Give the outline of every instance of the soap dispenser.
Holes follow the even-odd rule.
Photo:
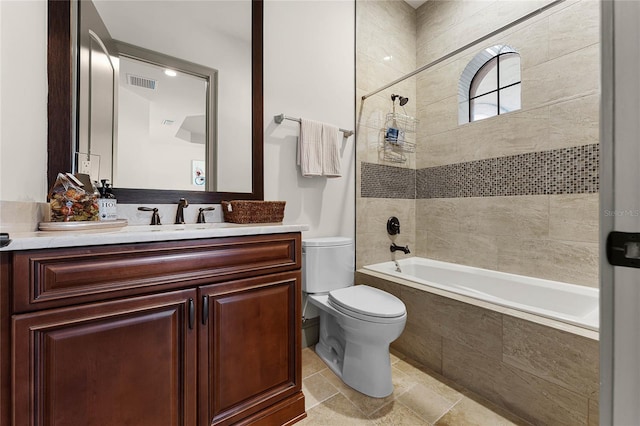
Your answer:
[[[108,221],[117,219],[117,200],[111,189],[107,179],[101,179],[101,184],[102,184],[99,188],[100,195],[99,202],[99,217],[101,221]]]

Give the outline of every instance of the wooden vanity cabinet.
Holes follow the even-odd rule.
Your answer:
[[[1,383],[2,424],[39,426],[206,425],[254,424],[275,425],[291,424],[304,417],[304,397],[301,390],[300,306],[301,292],[301,242],[299,233],[253,236],[2,253],[2,279],[0,311]],[[94,279],[88,277],[89,270],[95,270]]]

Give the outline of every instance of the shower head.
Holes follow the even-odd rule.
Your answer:
[[[403,106],[407,104],[409,100],[409,98],[404,97],[400,95],[393,94],[392,93],[391,98],[394,103],[397,98],[399,101],[400,106]]]

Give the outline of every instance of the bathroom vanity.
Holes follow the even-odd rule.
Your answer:
[[[2,425],[166,425],[291,424],[305,416],[301,379],[301,226],[249,227],[245,225],[201,231],[160,231],[153,234],[119,232],[71,239],[111,241],[107,244],[0,251],[1,270],[0,283],[0,404]]]

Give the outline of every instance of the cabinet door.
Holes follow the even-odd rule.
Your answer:
[[[300,333],[300,273],[296,271],[204,287],[199,290],[204,305],[200,341],[200,378],[208,377],[208,381],[200,381],[200,425],[233,424],[252,415],[254,419],[260,416],[258,412],[296,393],[298,404],[301,398]]]
[[[13,355],[14,426],[37,425],[56,426],[195,425],[196,401],[197,336],[194,307],[195,289],[157,295],[14,316],[12,321],[14,334]]]

